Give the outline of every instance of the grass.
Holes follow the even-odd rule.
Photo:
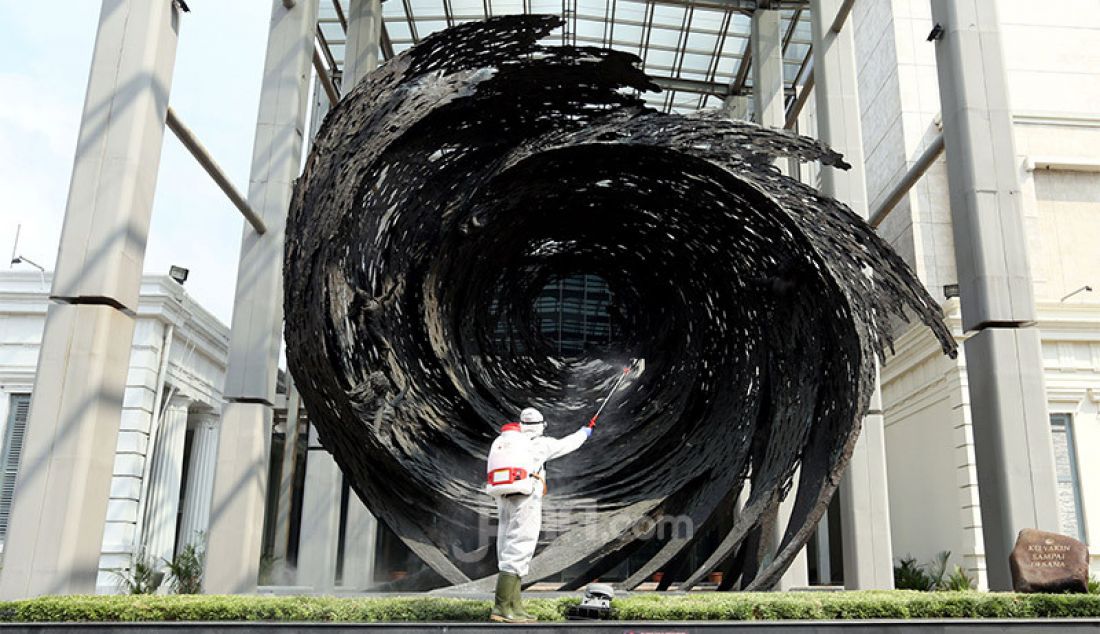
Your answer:
[[[828,619],[1011,618],[1047,618],[1100,617],[1100,595],[1057,595],[967,592],[865,591],[829,593],[736,593],[640,594],[613,601],[620,620],[640,621]],[[119,596],[45,597],[15,602],[0,602],[0,622],[257,621],[346,622],[480,622],[489,619],[490,601],[433,597],[356,598],[182,595],[174,596]],[[543,621],[562,621],[567,607],[578,602],[578,598],[526,599],[525,607]]]

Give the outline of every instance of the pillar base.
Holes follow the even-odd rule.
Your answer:
[[[115,308],[101,305],[52,304],[48,311],[11,514],[12,519],[4,549],[5,559],[0,582],[0,599],[11,600],[46,595],[95,593],[97,575],[130,352],[129,343],[133,338],[134,320]]]
[[[985,329],[965,341],[967,376],[987,568],[990,590],[1007,591],[1012,589],[1008,559],[1019,530],[1030,527],[1060,533],[1051,434],[1046,407],[1039,330],[1033,327]]]
[[[230,402],[224,406],[218,445],[217,460],[210,513],[204,589],[208,594],[239,594],[256,592],[262,543],[272,419],[272,409],[267,404]]]

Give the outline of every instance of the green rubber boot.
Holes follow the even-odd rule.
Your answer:
[[[513,595],[518,597],[519,589],[519,577],[510,573],[499,572],[495,591],[494,604],[490,617],[491,621],[507,623],[520,623],[525,622],[515,614]]]
[[[521,580],[517,575],[511,589],[511,610],[517,623],[532,623],[537,622],[537,618],[526,612],[523,606],[521,596]]]

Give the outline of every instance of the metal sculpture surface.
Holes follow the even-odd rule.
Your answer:
[[[644,107],[638,91],[656,90],[631,54],[606,49],[546,46],[538,42],[561,23],[558,17],[526,15],[468,23],[434,35],[380,67],[333,108],[317,137],[292,205],[285,263],[286,339],[289,365],[320,437],[361,498],[434,572],[408,580],[409,586],[484,588],[495,567],[489,522],[493,506],[483,493],[485,454],[499,426],[528,404],[545,412],[553,435],[583,424],[628,357],[645,358],[645,369],[611,402],[589,444],[554,466],[555,489],[547,500],[546,542],[533,562],[529,581],[566,576],[566,587],[578,587],[635,554],[636,569],[622,585],[632,588],[658,571],[681,571],[689,588],[713,569],[727,572],[722,587],[772,587],[811,535],[846,467],[874,386],[875,360],[892,342],[893,328],[908,311],[930,327],[949,354],[955,349],[937,306],[902,260],[847,207],[780,173],[772,164],[781,156],[846,168],[840,156],[811,139],[714,116],[669,116]],[[576,273],[597,274],[614,292],[618,333],[608,346],[580,357],[561,357],[540,334],[531,304],[548,281]],[[789,493],[794,496],[792,519],[777,543],[768,543],[778,503]],[[695,570],[684,567],[694,542],[707,545]],[[751,489],[740,512],[731,512],[743,488]],[[675,518],[676,532],[649,530]]]

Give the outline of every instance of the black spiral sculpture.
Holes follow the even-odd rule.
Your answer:
[[[588,444],[550,466],[544,539],[526,582],[564,576],[566,588],[578,587],[634,555],[639,566],[623,585],[632,588],[659,570],[688,589],[712,570],[726,571],[722,588],[759,589],[773,586],[811,535],[839,482],[874,387],[875,367],[907,309],[931,328],[948,354],[956,350],[936,304],[903,261],[847,207],[780,173],[773,164],[779,156],[848,168],[839,155],[811,139],[720,117],[666,115],[645,107],[638,93],[657,89],[633,55],[607,49],[545,46],[538,42],[562,23],[558,17],[524,15],[464,24],[433,35],[372,73],[333,108],[317,137],[291,207],[285,263],[286,340],[289,366],[319,435],[362,501],[432,569],[405,581],[406,587],[487,589],[496,570],[492,500],[483,493],[486,452],[499,427],[526,406],[540,407],[549,422],[548,435],[563,436],[586,422],[628,358],[644,358],[646,367],[616,394]],[[576,274],[600,275],[613,295],[614,334],[605,345],[574,357],[561,355],[541,333],[532,304],[546,284]],[[779,501],[794,494],[791,520],[777,541],[770,538]],[[707,544],[695,569],[685,566],[693,543]],[[653,529],[674,520],[676,531]],[[735,512],[742,488],[751,492]]]

